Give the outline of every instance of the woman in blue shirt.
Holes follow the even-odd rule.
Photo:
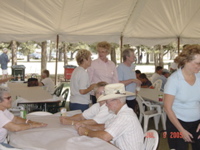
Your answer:
[[[199,74],[200,68],[200,45],[189,45],[174,59],[180,68],[169,77],[164,89],[164,107],[168,117],[166,121],[168,142],[170,149],[183,150],[187,150],[188,146],[188,143],[192,143],[192,150],[200,150],[200,72]]]

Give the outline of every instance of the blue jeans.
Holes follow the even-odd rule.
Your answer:
[[[82,112],[87,109],[89,108],[89,104],[83,104],[73,103],[69,103],[69,107],[71,111],[74,110],[81,110]]]

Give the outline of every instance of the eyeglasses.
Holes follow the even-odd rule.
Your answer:
[[[11,96],[7,96],[9,97],[4,97],[4,99],[10,100],[11,98]]]

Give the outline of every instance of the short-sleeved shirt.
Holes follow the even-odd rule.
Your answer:
[[[3,111],[1,109],[0,112],[0,143],[4,142],[6,138],[7,134],[7,131],[4,127],[3,129],[4,125],[5,125],[13,120],[14,116],[12,113],[10,113],[7,109]]]
[[[94,104],[88,109],[83,112],[83,114],[82,114],[85,119],[92,119],[99,124],[103,124],[109,119],[113,117],[111,116],[115,115],[110,113],[109,112],[108,108],[104,103],[101,107],[99,103],[95,103],[97,104]]]
[[[49,92],[51,94],[53,94],[55,89],[54,86],[55,88],[55,86],[51,78],[49,77],[46,78],[41,81],[44,85],[44,86],[48,93]]]
[[[9,61],[8,57],[6,53],[2,53],[0,57],[1,61],[0,60],[1,64],[1,68],[4,70],[8,68],[7,65]]]
[[[152,85],[151,81],[147,80],[147,81],[142,83],[141,86],[146,86],[150,87]]]
[[[164,88],[164,92],[165,94],[169,94],[175,96],[174,101],[172,106],[172,110],[173,110],[177,118],[183,121],[187,122],[191,122],[195,121],[200,120],[200,73],[195,74],[196,78],[196,80],[194,84],[192,85],[188,84],[185,80],[181,69],[178,69],[177,71],[172,74],[171,75],[168,79],[166,84]]]
[[[87,69],[89,74],[90,82],[93,83],[97,83],[103,81],[109,83],[116,83],[118,82],[118,78],[115,64],[111,61],[109,60],[106,62],[102,61],[99,57],[98,59],[92,61],[91,66]]]
[[[118,76],[119,81],[122,81],[132,79],[136,79],[135,69],[135,65],[133,64],[132,63],[130,67],[124,64],[125,63],[120,63],[122,64],[119,64],[117,68]],[[126,88],[125,86],[126,91],[132,92],[135,93],[136,87],[136,83],[133,82],[133,83],[126,85]],[[136,99],[135,98],[135,96],[130,96],[125,99],[130,100]]]
[[[140,123],[136,115],[132,110],[131,108],[130,108],[125,104],[120,110],[115,117],[114,117],[106,122],[105,127],[105,131],[107,132],[113,137],[112,142],[121,150],[141,150],[143,147],[143,142],[144,136],[142,128]]]
[[[161,75],[157,74],[159,73],[154,73],[151,78],[151,79],[152,84],[157,80],[161,78]]]
[[[90,102],[90,97],[89,93],[84,94],[80,94],[79,90],[83,89],[87,89],[90,85],[89,77],[87,72],[84,68],[79,66],[79,67],[76,68],[73,72],[71,77],[70,88],[71,92],[70,101],[72,103],[85,104],[89,104]]]

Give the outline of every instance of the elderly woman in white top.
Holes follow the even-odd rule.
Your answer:
[[[8,110],[11,106],[11,102],[12,102],[10,94],[8,90],[1,87],[0,88],[0,143],[4,143],[6,140],[7,135],[7,131],[12,131],[12,132],[24,130],[41,127],[43,127],[47,126],[47,124],[36,122],[34,122],[30,120],[28,120],[15,116]]]
[[[70,88],[71,92],[70,101],[70,105],[69,103],[70,110],[81,110],[83,111],[89,108],[90,98],[89,100],[90,96],[89,94],[93,89],[96,84],[91,84],[90,86],[89,76],[86,70],[91,64],[91,52],[87,50],[83,49],[79,50],[76,56],[76,60],[79,66],[73,72],[71,77]]]

